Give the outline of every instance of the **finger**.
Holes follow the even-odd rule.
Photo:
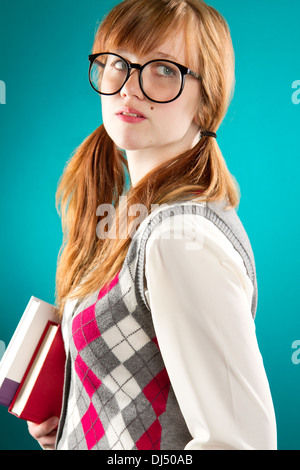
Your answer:
[[[38,440],[49,434],[56,429],[56,428],[58,424],[58,418],[54,417],[52,417],[40,424],[37,424],[32,422],[28,422],[28,426],[29,432],[32,436],[33,437]]]
[[[45,445],[41,447],[44,449],[42,450],[54,450],[54,446],[52,445]]]
[[[42,438],[38,440],[39,444],[46,450],[50,449],[54,449],[56,438],[56,433],[51,433],[51,434]]]

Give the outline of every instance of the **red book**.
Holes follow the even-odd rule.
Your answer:
[[[23,378],[19,386],[12,402],[9,407],[9,412],[22,419],[34,422],[38,424],[53,416],[59,417],[61,412],[64,378],[65,352],[60,325],[54,323],[49,320]]]

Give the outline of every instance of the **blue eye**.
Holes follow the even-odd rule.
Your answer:
[[[158,74],[162,76],[170,76],[175,75],[174,71],[171,67],[164,65],[157,65],[156,69]]]
[[[178,78],[180,73],[179,69],[171,64],[167,62],[161,61],[157,61],[159,62],[152,62],[149,66],[149,70],[151,70],[152,75],[157,77],[158,78],[171,78],[176,79]]]

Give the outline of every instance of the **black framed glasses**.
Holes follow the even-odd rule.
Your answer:
[[[149,61],[143,65],[131,63],[118,54],[112,53],[98,53],[89,55],[90,66],[89,67],[89,80],[92,87],[95,91],[102,95],[113,95],[119,93],[131,75],[132,70],[137,69],[139,72],[139,84],[144,95],[151,101],[158,103],[168,103],[177,99],[181,94],[184,88],[186,75],[190,75],[196,79],[201,79],[201,76],[184,66],[170,60],[162,60],[158,59]]]

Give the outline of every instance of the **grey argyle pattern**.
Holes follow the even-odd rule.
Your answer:
[[[72,316],[63,319],[64,336],[68,338],[66,346],[68,351],[63,407],[57,439],[57,450],[146,450],[183,449],[192,438],[178,404],[161,355],[151,316],[151,312],[144,296],[144,260],[146,243],[154,228],[167,217],[172,217],[185,212],[207,217],[221,229],[241,254],[256,291],[256,281],[254,260],[250,244],[235,211],[223,211],[221,206],[192,203],[176,204],[151,215],[143,222],[133,238],[124,263],[121,270],[112,282],[76,306]],[[254,300],[253,315],[255,315],[256,300]]]

